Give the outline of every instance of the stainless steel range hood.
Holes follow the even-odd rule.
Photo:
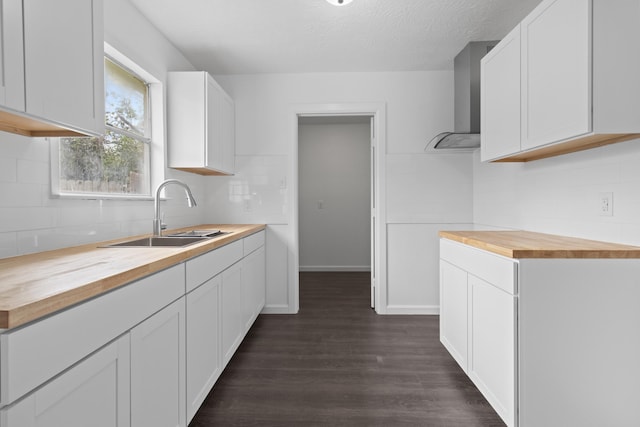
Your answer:
[[[435,136],[425,147],[425,151],[440,150],[470,151],[480,147],[480,61],[499,41],[481,41],[479,42],[471,42],[454,58],[454,131],[441,133]]]

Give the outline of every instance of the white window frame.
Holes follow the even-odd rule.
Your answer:
[[[153,191],[164,179],[164,102],[164,95],[162,82],[112,46],[104,42],[104,55],[115,63],[143,80],[148,85],[149,109],[150,133],[149,154],[150,194],[146,194],[94,193],[87,192],[79,193],[64,192],[60,190],[60,161],[59,150],[60,138],[50,138],[51,162],[51,191],[52,197],[61,198],[97,200],[102,199],[149,200],[154,200]],[[105,123],[105,131],[110,128]],[[118,129],[119,133],[123,131]]]

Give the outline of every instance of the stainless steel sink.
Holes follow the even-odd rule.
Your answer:
[[[171,238],[180,237],[214,237],[223,234],[228,234],[216,229],[211,229],[207,230],[191,230],[187,231],[168,234],[164,237],[173,237]]]
[[[165,236],[163,237],[149,237],[107,245],[104,247],[183,247],[209,239],[206,237],[171,237]]]

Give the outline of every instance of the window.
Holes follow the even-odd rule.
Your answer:
[[[54,193],[61,195],[86,195],[110,197],[125,197],[150,196],[151,180],[150,165],[151,141],[150,84],[109,57],[105,57],[104,63],[105,83],[105,134],[100,137],[82,137],[60,138],[56,147],[57,159],[53,159],[58,175],[53,177],[54,185]]]

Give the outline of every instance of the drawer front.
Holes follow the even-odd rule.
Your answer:
[[[238,240],[229,244],[213,250],[186,262],[186,292],[189,292],[229,267],[238,261],[243,257],[243,240]]]
[[[243,239],[244,245],[244,256],[245,256],[254,251],[265,244],[265,230],[258,232],[246,237]]]
[[[517,295],[517,267],[518,263],[516,260],[505,257],[463,244],[446,239],[440,239],[440,258],[447,261],[452,264],[485,281],[486,281],[512,295]]]
[[[0,336],[0,405],[7,405],[64,370],[184,295],[184,263],[124,286],[106,294]]]

